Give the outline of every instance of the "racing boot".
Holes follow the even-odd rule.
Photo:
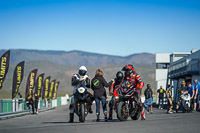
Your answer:
[[[145,120],[145,112],[143,107],[142,107],[141,120]]]
[[[105,112],[104,115],[105,116],[104,119],[106,123],[108,120],[107,116],[107,112]]]
[[[143,111],[141,115],[141,120],[145,120],[145,112]]]
[[[69,123],[73,123],[74,121],[74,113],[70,113],[70,118]]]
[[[112,114],[109,114],[109,116],[108,120],[112,120]]]
[[[88,111],[91,115],[93,112],[91,106],[90,106]]]

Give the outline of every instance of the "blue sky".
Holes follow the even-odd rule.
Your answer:
[[[63,50],[67,51],[74,50],[79,50],[106,54],[123,56],[135,53],[146,52],[152,53],[163,52],[182,52],[189,51],[193,48],[200,48],[200,0],[0,0],[0,49],[30,49],[53,50]]]

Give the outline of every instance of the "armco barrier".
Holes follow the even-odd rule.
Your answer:
[[[57,106],[61,106],[61,97],[57,97]]]
[[[2,100],[2,113],[11,112],[12,112],[12,100]]]
[[[23,100],[20,104],[18,100],[11,100],[7,99],[3,99],[1,100],[0,101],[0,115],[4,114],[5,113],[10,113],[15,112],[26,111],[27,109],[25,100]],[[40,100],[38,104],[38,108],[40,109],[44,109],[50,107],[55,107],[63,105],[66,105],[68,102],[70,100],[66,98],[68,97],[57,97],[57,99],[53,100]]]

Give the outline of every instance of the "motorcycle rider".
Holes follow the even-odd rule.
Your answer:
[[[137,101],[140,107],[141,112],[142,110],[141,116],[141,120],[145,120],[145,114],[143,105],[141,101],[141,92],[144,85],[144,83],[143,83],[141,78],[139,74],[137,74],[133,66],[134,65],[127,64],[129,65],[125,65],[122,69],[123,72],[124,70],[125,74],[124,79],[127,80],[131,81],[132,82],[136,85],[136,90],[137,92],[135,94],[137,98]]]
[[[121,83],[123,79],[123,73],[120,71],[119,70],[116,74],[116,79],[115,77],[114,81],[109,89],[109,93],[111,97],[112,96],[112,97],[109,103],[109,116],[108,120],[112,120],[113,107],[115,106],[115,100],[114,96],[116,95],[113,95],[115,93],[115,89],[117,89],[117,85],[118,87]]]
[[[78,74],[74,74],[72,77],[72,86],[74,86],[73,92],[73,96],[71,100],[71,103],[69,107],[70,111],[70,118],[69,122],[73,122],[74,120],[74,105],[76,100],[74,96],[74,95],[81,86],[82,84],[84,87],[85,88],[90,88],[90,80],[88,75],[86,75],[87,71],[87,68],[85,66],[81,66],[79,69],[79,70]],[[90,107],[89,112],[90,113],[92,113],[92,108],[91,110],[92,103],[94,99],[92,94],[88,92],[87,101]]]

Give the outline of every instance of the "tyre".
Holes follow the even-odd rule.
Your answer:
[[[81,122],[85,122],[85,105],[86,104],[82,103],[80,104],[80,108],[79,112],[80,110],[79,121]]]
[[[117,109],[117,115],[120,121],[126,121],[128,119],[128,115],[129,115],[126,111],[125,103],[123,102],[119,102]]]
[[[141,112],[138,110],[133,117],[132,115],[131,118],[133,120],[138,120],[140,118]]]

